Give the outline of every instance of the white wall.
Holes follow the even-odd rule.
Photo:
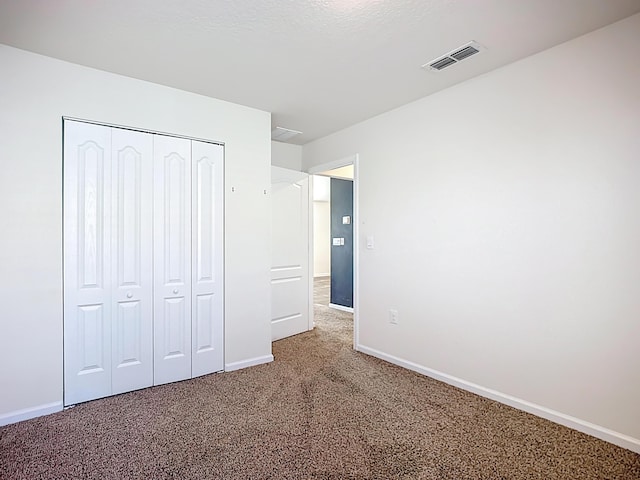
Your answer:
[[[313,180],[313,246],[314,268],[313,272],[315,277],[330,276],[331,270],[331,230],[330,195],[330,177],[314,175],[311,177]]]
[[[613,25],[306,145],[303,149],[303,169],[359,153],[360,245],[360,348],[574,426],[640,451],[640,247],[640,55],[640,14]],[[398,309],[399,325],[388,324],[388,309]],[[366,235],[375,236],[375,250],[363,248]]]
[[[294,170],[301,171],[302,167],[302,146],[275,141],[271,141],[271,161],[272,165]]]
[[[331,266],[330,262],[331,258],[330,209],[330,202],[313,201],[314,243],[314,268],[313,272],[315,277],[330,276],[331,270]]]
[[[312,193],[313,201],[324,202],[330,202],[330,186],[331,184],[330,177],[318,175],[312,175],[313,195]]]
[[[267,361],[271,354],[269,269],[270,265],[270,197],[262,192],[270,189],[270,114],[174,89],[82,67],[0,45],[0,158],[2,170],[0,181],[1,208],[0,261],[2,272],[0,279],[0,423],[18,419],[21,410],[34,409],[35,413],[62,405],[62,115],[225,142],[225,288],[225,364],[232,369],[256,361]]]

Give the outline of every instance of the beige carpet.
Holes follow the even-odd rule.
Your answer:
[[[232,373],[212,375],[171,385],[156,387],[83,404],[64,412],[0,428],[0,479],[55,479],[78,478],[113,479],[425,479],[582,479],[640,479],[640,455],[358,353],[351,350],[351,315],[316,306],[316,330],[274,343],[276,362]]]

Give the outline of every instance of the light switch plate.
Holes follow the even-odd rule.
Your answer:
[[[367,236],[366,239],[366,248],[369,249],[374,249],[374,237],[372,236]]]
[[[343,216],[342,219],[342,224],[351,224],[351,217],[349,216]]]

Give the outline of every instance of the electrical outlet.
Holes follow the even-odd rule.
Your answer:
[[[390,324],[397,325],[398,323],[398,311],[394,309],[390,309],[389,312],[389,320]]]

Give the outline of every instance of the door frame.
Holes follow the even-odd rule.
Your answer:
[[[359,267],[360,245],[359,226],[360,222],[359,207],[359,154],[356,153],[336,160],[313,166],[307,170],[308,175],[313,175],[338,168],[350,165],[354,166],[353,181],[353,216],[355,217],[353,237],[353,270],[354,274],[353,295],[353,323],[354,327],[353,336],[353,346],[354,350],[358,350],[359,343],[359,314],[360,310],[359,305]],[[310,265],[313,265],[313,254],[314,250],[313,239],[313,215],[310,216]],[[313,182],[310,182],[309,195],[309,205],[310,211],[313,211]],[[309,270],[310,279],[310,298],[313,299],[313,268]],[[313,326],[313,307],[310,310],[310,326]]]

